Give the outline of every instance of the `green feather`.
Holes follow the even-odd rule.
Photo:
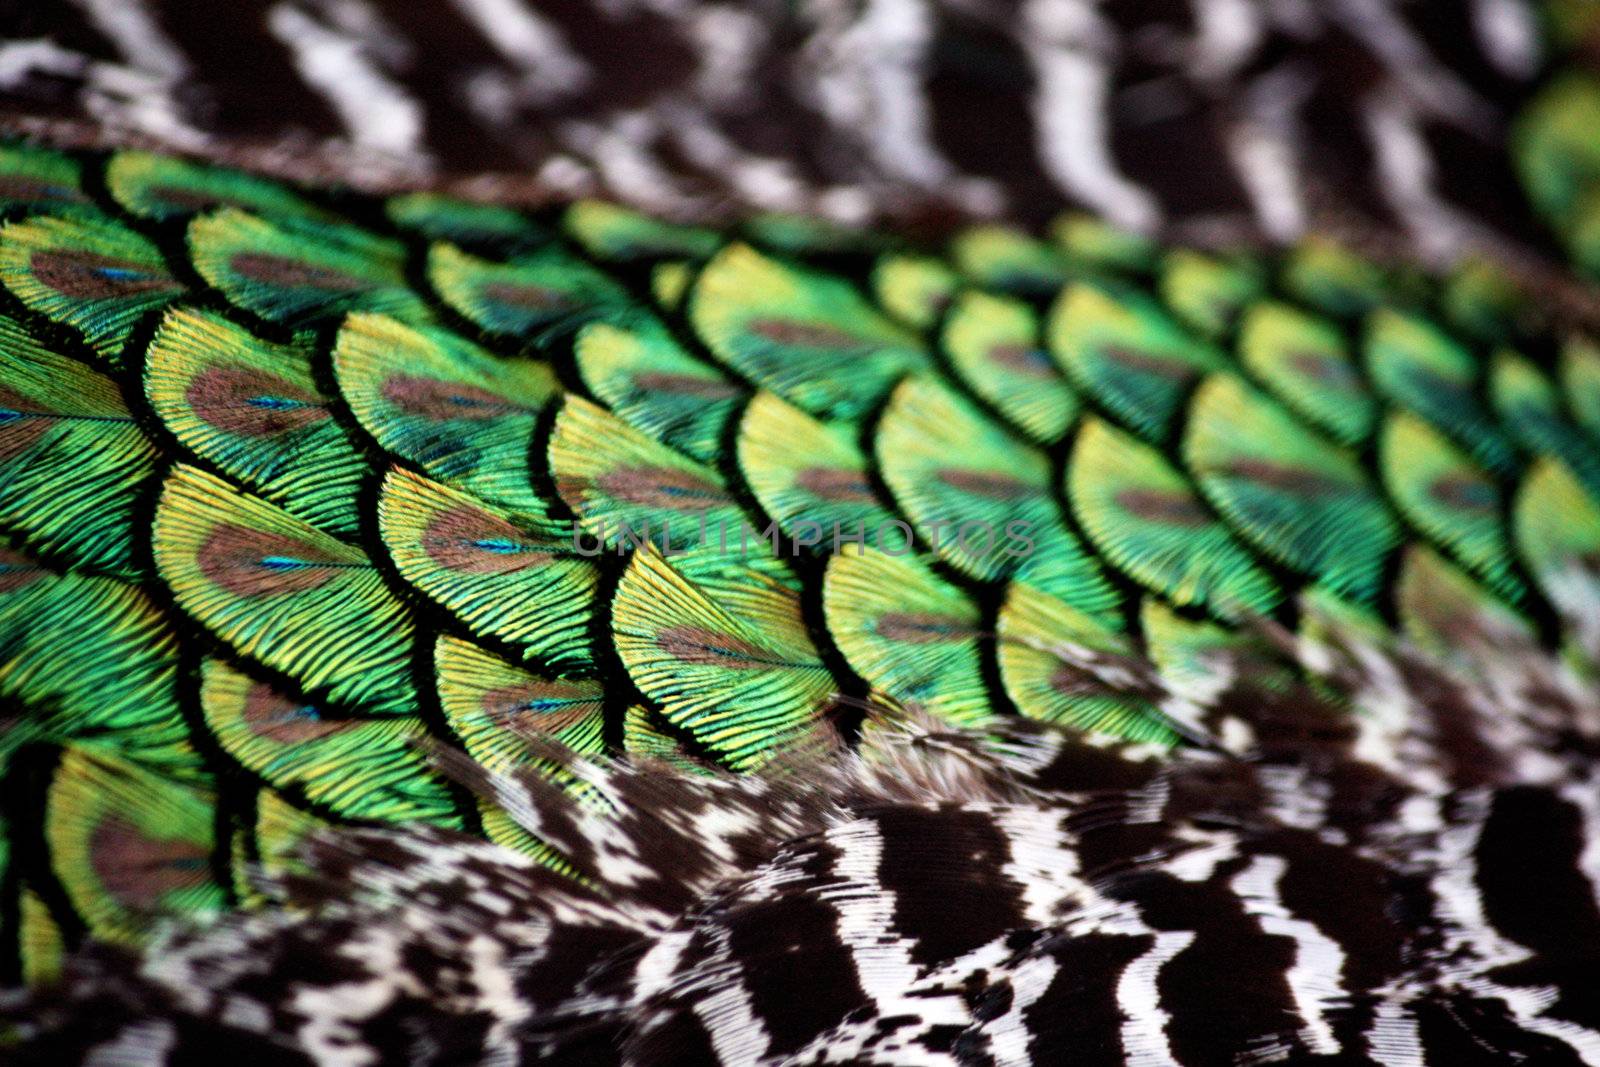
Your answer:
[[[28,308],[77,330],[113,369],[123,364],[123,347],[139,318],[182,293],[183,285],[173,278],[157,246],[131,230],[102,218],[92,217],[32,217],[0,227],[0,281]]]
[[[449,790],[428,765],[418,741],[425,735],[420,722],[414,719],[363,720],[330,716],[314,705],[281,695],[272,686],[255,680],[222,661],[208,658],[201,665],[200,705],[205,724],[220,747],[243,766],[276,789],[299,796],[342,817],[398,822],[414,820],[454,827],[460,824]]]
[[[680,260],[668,260],[656,264],[651,270],[650,284],[651,294],[657,305],[663,312],[672,313],[680,312],[698,269],[692,262]]]
[[[1078,416],[1079,403],[1075,393],[1052,362],[1040,341],[1037,316],[1025,303],[972,290],[958,297],[943,324],[942,345],[957,375],[972,392],[992,405],[1014,425],[1036,441],[1047,444],[1059,439]]]
[[[1140,694],[1119,692],[1113,678],[1087,671],[1067,661],[1056,649],[1102,654],[1113,666],[1133,655],[1130,646],[1091,617],[1022,583],[1010,586],[997,623],[998,664],[1005,691],[1025,717],[1064,724],[1083,730],[1171,746],[1180,738],[1161,711]]]
[[[902,513],[938,556],[965,575],[987,581],[1016,576],[1084,611],[1110,620],[1117,607],[1116,595],[1104,578],[1098,563],[1066,528],[1051,491],[1051,467],[1047,456],[1004,431],[935,379],[923,375],[906,380],[894,393],[881,418],[875,440],[877,461]],[[888,533],[878,550],[892,550],[900,544]]]
[[[953,298],[959,285],[958,276],[941,260],[930,256],[899,253],[890,253],[879,258],[872,269],[871,284],[875,300],[896,321],[917,331],[929,331]]]
[[[1398,525],[1353,455],[1297,423],[1289,412],[1232,375],[1220,374],[1207,378],[1196,391],[1183,443],[1183,456],[1204,496],[1243,539],[1284,565],[1324,582],[1334,591],[1367,603],[1379,596],[1385,556],[1399,540]]]
[[[720,450],[724,430],[748,391],[720,370],[686,352],[658,322],[642,319],[637,326],[627,328],[598,322],[584,328],[573,345],[577,366],[586,387],[617,416],[655,439],[702,462],[714,462]]]
[[[1280,284],[1289,294],[1318,310],[1337,317],[1350,318],[1358,317],[1380,304],[1386,295],[1388,281],[1380,268],[1327,237],[1313,235],[1302,239],[1286,256],[1280,271]]]
[[[104,181],[113,199],[130,214],[152,220],[182,219],[220,207],[233,207],[271,218],[293,218],[329,222],[331,217],[280,183],[235,171],[141,151],[126,150],[116,153],[106,165]]]
[[[714,552],[702,554],[707,562],[724,570],[715,584],[700,585],[651,550],[634,553],[612,604],[612,628],[618,654],[638,689],[659,705],[665,718],[736,769],[749,769],[825,727],[824,714],[832,703],[837,685],[808,639],[796,591],[759,569],[732,567]]]
[[[552,236],[546,229],[512,208],[495,204],[474,202],[431,192],[413,192],[391,196],[384,203],[385,214],[397,228],[430,242],[447,242],[469,248],[518,252],[531,250],[551,240]]]
[[[1562,347],[1560,359],[1561,385],[1574,420],[1592,435],[1600,439],[1600,345],[1590,338],[1574,334]]]
[[[131,415],[115,383],[81,363],[41,348],[13,321],[0,317],[0,526],[34,550],[79,567],[132,577],[143,571],[136,555],[132,513],[154,470],[156,453]]]
[[[1187,393],[1200,376],[1223,365],[1223,355],[1184,334],[1157,304],[1130,289],[1081,282],[1067,288],[1054,303],[1046,328],[1050,351],[1079,391],[1135,432],[1152,441],[1162,439],[1176,420]]]
[[[384,480],[378,501],[378,525],[387,552],[403,580],[443,608],[472,633],[513,646],[525,657],[564,670],[591,666],[593,657],[587,628],[595,597],[595,568],[591,561],[578,555],[567,525],[540,515],[508,513],[478,499],[401,468],[393,468]]]
[[[570,393],[563,400],[549,445],[549,463],[558,493],[588,533],[614,550],[647,542],[669,551],[706,543],[732,544],[740,539],[746,520],[719,474],[648,437],[611,414]]]
[[[752,397],[740,423],[734,450],[742,477],[766,513],[791,537],[831,548],[835,539],[860,535],[869,538],[896,517],[882,503],[870,482],[869,464],[856,441],[856,427],[846,423],[823,423],[765,390]]]
[[[1253,305],[1245,316],[1239,333],[1238,350],[1242,365],[1287,407],[1345,445],[1359,444],[1370,436],[1377,414],[1377,403],[1368,391],[1337,327],[1331,322],[1280,302],[1268,301]]]
[[[1547,83],[1518,116],[1512,137],[1512,157],[1532,204],[1568,246],[1581,267],[1592,275],[1600,274],[1600,185],[1600,146],[1593,133],[1600,125],[1600,79],[1589,73],[1573,70],[1560,74]]]
[[[571,205],[564,214],[562,224],[566,233],[594,258],[609,263],[625,264],[645,260],[672,258],[702,260],[710,256],[722,242],[721,234],[706,228],[665,222],[617,205],[597,200],[584,200]]]
[[[1070,278],[1071,272],[1066,257],[1058,248],[1010,227],[998,225],[979,225],[967,228],[952,238],[949,247],[949,256],[957,271],[972,284],[1021,296],[1046,296],[1054,293]]]
[[[1388,400],[1417,413],[1465,447],[1475,458],[1498,474],[1514,470],[1517,462],[1509,441],[1480,402],[1475,392],[1480,368],[1469,352],[1432,323],[1416,315],[1382,308],[1369,316],[1364,341],[1364,360],[1375,389]]]
[[[235,305],[274,322],[295,328],[315,325],[353,310],[386,313],[414,321],[426,321],[432,316],[423,301],[405,285],[403,245],[348,225],[287,218],[271,221],[230,207],[195,218],[188,227],[188,245],[196,271]]]
[[[441,635],[433,651],[440,704],[450,726],[476,761],[492,769],[504,769],[528,762],[529,739],[547,737],[578,753],[593,754],[603,753],[604,685],[597,681],[542,678],[463,640]]]
[[[765,213],[752,216],[741,225],[740,232],[750,242],[783,254],[799,256],[837,255],[863,252],[883,243],[883,238],[874,232],[824,219],[791,214]]]
[[[1379,436],[1379,465],[1384,485],[1401,514],[1445,551],[1514,602],[1521,599],[1525,591],[1512,569],[1510,550],[1501,521],[1503,502],[1499,488],[1489,474],[1426,422],[1408,413],[1394,412],[1386,419]]]
[[[1468,574],[1425,545],[1415,544],[1405,547],[1394,596],[1403,632],[1417,647],[1446,662],[1471,663],[1472,656],[1462,654],[1488,637],[1501,652],[1516,648],[1531,652],[1536,643],[1531,626],[1522,616],[1471,578]]]
[[[553,330],[571,330],[603,313],[618,313],[631,302],[626,290],[615,281],[555,245],[500,263],[470,255],[450,244],[436,243],[429,249],[427,267],[429,281],[447,305],[485,331],[510,336],[541,339]]]
[[[555,377],[548,365],[533,360],[501,358],[445,330],[414,327],[388,317],[356,313],[348,317],[339,333],[331,359],[337,387],[363,430],[384,450],[425,470],[429,475],[498,506],[520,513],[543,514],[546,505],[532,488],[530,462],[533,432],[541,410],[557,394]]]
[[[1206,508],[1190,482],[1155,449],[1097,419],[1089,419],[1078,432],[1067,468],[1067,487],[1073,510],[1091,542],[1112,564],[1146,587],[1184,606],[1202,606],[1228,621],[1271,612],[1283,598],[1281,592],[1222,523]]]
[[[344,538],[354,536],[359,524],[355,495],[368,467],[333,417],[332,405],[314,382],[309,341],[283,345],[263,341],[218,314],[191,308],[169,310],[146,353],[143,389],[155,413],[183,446],[256,494],[313,525]]]
[[[157,569],[180,608],[241,656],[288,675],[308,693],[339,707],[391,715],[415,711],[416,699],[409,674],[413,623],[402,603],[390,593],[368,555],[276,507],[190,465],[177,464],[165,480],[154,520],[153,545]]]
[[[879,551],[841,552],[830,557],[823,586],[825,612],[829,633],[853,669],[878,691],[907,707],[923,711],[950,722],[970,726],[989,720],[993,712],[980,670],[980,645],[985,639],[978,609],[967,596],[913,557],[895,557]]]
[[[1118,227],[1092,215],[1081,212],[1069,212],[1058,217],[1050,224],[1050,235],[1072,263],[1082,264],[1091,269],[1132,272],[1145,272],[1153,269],[1158,260],[1160,246],[1148,237]]]
[[[0,210],[11,211],[45,210],[57,214],[85,213],[98,215],[98,210],[81,188],[81,165],[71,157],[40,146],[24,144],[0,145]]]
[[[1513,504],[1512,525],[1518,553],[1548,599],[1577,634],[1593,636],[1592,603],[1585,597],[1584,573],[1592,573],[1600,559],[1600,501],[1588,494],[1570,469],[1554,457],[1540,457],[1531,464],[1522,478]],[[1590,656],[1600,656],[1600,644],[1589,652]]]
[[[178,642],[168,621],[142,589],[110,577],[55,573],[18,552],[0,547],[0,635],[0,695],[26,709],[20,729],[0,733],[0,758],[29,739],[73,740],[176,775],[193,778],[200,764],[190,744],[177,697]]]
[[[1213,340],[1219,340],[1236,324],[1240,316],[1263,291],[1265,281],[1259,264],[1245,257],[1215,257],[1184,249],[1176,249],[1164,258],[1158,281],[1160,296],[1181,323],[1201,336]]]
[[[1528,360],[1508,349],[1501,349],[1490,361],[1489,388],[1491,404],[1498,418],[1526,452],[1550,452],[1569,466],[1593,495],[1600,497],[1600,439],[1565,420],[1560,410],[1560,396],[1554,384]]]
[[[782,263],[739,243],[722,250],[701,272],[691,293],[689,318],[704,345],[728,367],[812,414],[823,417],[854,418],[865,412],[901,375],[925,365],[926,355],[920,341],[879,314],[846,281]]]
[[[180,784],[97,752],[69,746],[54,771],[44,812],[44,833],[49,844],[52,867],[74,909],[98,938],[126,944],[140,940],[155,920],[168,914],[220,908],[227,903],[226,893],[211,873],[218,844],[214,834],[214,794],[198,785]]]

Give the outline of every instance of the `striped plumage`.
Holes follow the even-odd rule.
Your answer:
[[[1530,222],[1511,232],[1533,257],[1425,267],[1316,232],[1287,246],[1174,244],[1069,211],[1040,229],[967,221],[940,237],[754,210],[715,224],[668,220],[592,198],[522,210],[417,190],[379,196],[214,168],[151,150],[72,151],[8,142],[0,164],[0,986],[0,1052],[29,1062],[498,1063],[1600,1063],[1600,695],[1600,346],[1592,292],[1552,267]],[[1582,121],[1600,93],[1571,71],[1533,78],[1509,163],[1578,270],[1592,269],[1595,158]],[[1555,4],[1567,41],[1583,41],[1581,12]]]

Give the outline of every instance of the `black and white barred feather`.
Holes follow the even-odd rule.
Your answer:
[[[10,1009],[24,1062],[325,1064],[1032,1064],[1182,1065],[1292,1063],[1428,1065],[1600,1063],[1600,703],[1558,662],[1498,635],[1464,632],[1460,660],[1445,666],[1339,634],[1315,644],[1266,631],[1263,637],[1306,681],[1220,659],[1209,697],[1155,693],[1211,743],[1168,756],[1130,744],[1092,741],[1019,719],[978,734],[952,732],[891,708],[874,717],[860,750],[818,752],[749,778],[657,764],[590,763],[530,741],[529,760],[559,761],[590,788],[565,791],[540,772],[496,774],[445,756],[445,764],[561,855],[556,868],[476,839],[432,829],[343,831],[313,838],[296,869],[265,887],[280,908],[172,930],[139,959],[102,945],[77,958],[62,984]],[[1059,648],[1064,663],[1105,687],[1162,687],[1151,675]]]
[[[721,3],[698,0],[458,0],[425,6],[385,0],[252,0],[228,5],[175,0],[14,0],[0,4],[0,123],[9,128],[152,144],[301,177],[316,171],[370,186],[436,180],[474,194],[516,199],[604,194],[662,213],[702,217],[762,210],[804,212],[852,223],[956,214],[1038,222],[1073,202],[1132,229],[1290,239],[1332,214],[1400,226],[1420,252],[1439,257],[1536,233],[1500,147],[1508,117],[1542,68],[1539,19],[1530,0],[894,0]]]

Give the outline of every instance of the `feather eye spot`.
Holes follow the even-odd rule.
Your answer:
[[[442,567],[455,572],[478,574],[507,574],[544,565],[551,559],[551,554],[543,548],[529,543],[527,537],[513,525],[476,508],[454,507],[443,511],[428,523],[422,536],[422,545],[429,558]]]
[[[988,350],[989,360],[997,366],[1032,377],[1054,379],[1056,373],[1054,365],[1048,354],[1038,346],[1018,343],[1002,343],[991,346]]]
[[[111,897],[129,910],[150,911],[169,893],[200,888],[210,881],[210,852],[198,842],[181,839],[161,838],[146,834],[124,819],[112,816],[97,825],[90,836],[89,855],[95,876]]]
[[[218,524],[202,544],[197,555],[198,568],[205,577],[236,596],[253,597],[294,594],[315,589],[331,581],[341,567],[369,565],[345,563],[330,558],[317,547],[288,536],[253,529],[236,523],[224,522]]]
[[[267,685],[257,684],[251,687],[244,700],[242,718],[254,735],[279,744],[292,744],[319,739],[346,729],[350,724],[322,719],[314,706],[302,704],[280,695]]]
[[[723,488],[690,472],[661,467],[623,467],[594,478],[594,486],[613,499],[644,506],[683,511],[698,511],[727,504],[732,501]]]
[[[957,468],[941,468],[934,471],[934,478],[959,491],[986,498],[1005,501],[1024,500],[1037,494],[1036,487],[1024,481],[1007,475],[991,472]]]
[[[873,630],[876,635],[887,640],[918,644],[966,641],[979,634],[970,622],[954,616],[925,613],[885,613],[876,620]]]
[[[287,287],[308,288],[337,293],[349,293],[362,291],[372,287],[368,281],[331,268],[314,265],[291,257],[257,252],[239,252],[231,256],[228,261],[231,270],[239,276],[259,283]]]
[[[538,407],[519,404],[509,398],[491,391],[462,383],[409,375],[394,375],[386,380],[382,388],[382,396],[406,413],[435,421],[458,419],[485,421],[512,414],[537,414]]]
[[[208,424],[225,432],[247,437],[268,437],[297,430],[326,419],[328,413],[320,397],[280,376],[261,371],[235,367],[213,366],[195,375],[185,391],[184,398],[195,413]]]
[[[1117,492],[1113,498],[1124,511],[1140,518],[1165,525],[1198,528],[1207,526],[1213,519],[1188,493],[1145,488],[1128,488]]]
[[[842,329],[830,325],[775,318],[764,318],[751,321],[748,326],[749,331],[762,339],[783,345],[807,348],[868,351],[878,347],[874,342]]]
[[[655,636],[655,644],[662,651],[686,664],[744,669],[759,669],[787,664],[752,643],[737,637],[698,626],[683,624],[664,628]]]
[[[148,264],[86,251],[49,249],[34,252],[29,261],[34,274],[42,284],[69,299],[102,300],[141,294],[172,291],[181,288],[176,281],[164,273],[152,270]]]

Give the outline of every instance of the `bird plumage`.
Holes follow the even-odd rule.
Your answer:
[[[1583,286],[1482,256],[1441,269],[1316,233],[1286,247],[1183,245],[1068,212],[1043,230],[973,221],[942,237],[769,213],[701,225],[589,198],[528,211],[421,190],[376,196],[218,168],[158,151],[68,152],[19,141],[0,151],[0,980],[31,987],[0,1000],[0,1049],[49,1061],[206,1062],[244,1050],[285,1063],[728,1062],[1600,1062],[1600,1021],[1588,990],[1600,943],[1595,679],[1600,660],[1600,321]],[[1580,133],[1591,90],[1575,75],[1543,81],[1512,146],[1532,203],[1584,271],[1592,148]]]

